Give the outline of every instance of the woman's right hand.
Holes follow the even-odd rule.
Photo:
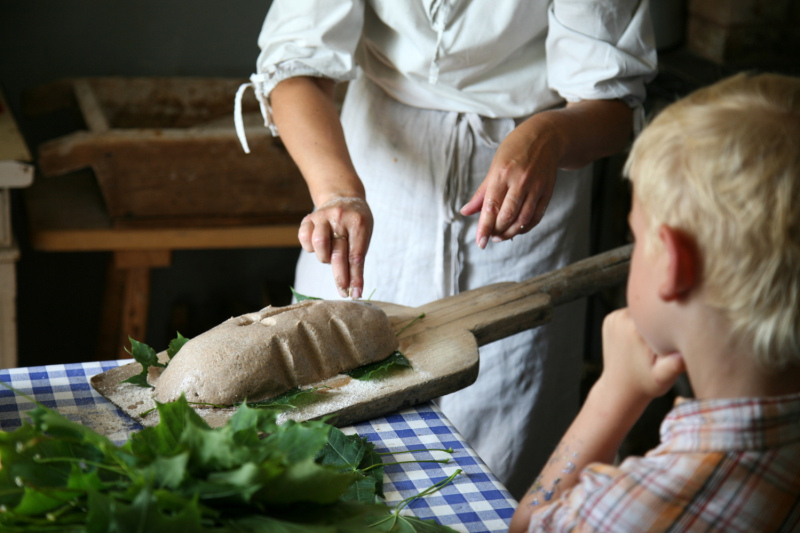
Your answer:
[[[363,293],[363,275],[365,258],[369,245],[373,228],[373,218],[366,200],[360,197],[335,197],[318,207],[315,211],[305,217],[301,223],[298,233],[298,237],[305,252],[314,252],[321,263],[331,264],[336,287],[342,297],[360,298]]]
[[[322,78],[296,77],[282,81],[272,90],[271,99],[274,120],[284,144],[306,180],[310,194],[317,208],[303,219],[297,234],[304,251],[315,253],[320,262],[331,264],[337,289],[343,297],[360,298],[363,292],[363,278],[364,262],[373,229],[373,217],[365,198],[364,188],[352,164],[334,100],[334,81]]]

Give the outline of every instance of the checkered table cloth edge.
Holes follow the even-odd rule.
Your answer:
[[[410,463],[384,466],[384,491],[387,504],[391,506],[426,489],[461,469],[462,473],[451,483],[436,493],[414,501],[404,510],[422,519],[433,519],[458,531],[476,533],[505,532],[517,503],[434,404],[423,404],[343,429],[347,433],[357,433],[376,445],[376,452],[393,452],[383,456],[384,464],[399,461],[451,458],[449,463]],[[75,421],[106,435],[117,444],[122,444],[131,433],[140,430],[141,426],[94,390],[88,381],[92,376],[131,361],[121,360],[7,369],[0,369],[0,381],[7,383],[22,394],[0,387],[0,430],[9,432],[21,427],[24,413],[34,408],[34,403],[25,395]],[[404,451],[422,449],[454,449],[452,454],[437,451],[408,454]]]

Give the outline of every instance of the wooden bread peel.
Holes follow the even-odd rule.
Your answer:
[[[316,401],[282,413],[280,419],[306,420],[331,417],[330,422],[341,427],[373,418],[462,389],[474,382],[478,375],[480,346],[548,322],[552,316],[553,307],[591,294],[624,281],[627,275],[631,251],[630,244],[575,263],[563,268],[519,283],[507,282],[494,284],[428,303],[417,308],[372,301],[386,312],[395,330],[399,331],[421,314],[426,315],[399,334],[399,349],[412,364],[413,369],[398,370],[378,381],[362,382],[340,375],[312,385],[330,387],[319,392]],[[139,363],[134,362],[91,377],[91,385],[103,396],[146,427],[159,423],[157,411],[142,414],[154,407],[151,390],[121,382],[142,370]],[[214,428],[224,425],[236,409],[198,408],[197,412]],[[158,355],[166,360],[166,352]]]

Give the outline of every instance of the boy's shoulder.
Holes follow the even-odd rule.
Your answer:
[[[800,472],[800,393],[770,398],[742,398],[703,400],[679,400],[662,425],[660,445],[643,457],[628,457],[619,466],[595,463],[582,472],[579,484],[560,504],[564,507],[574,507],[575,515],[599,530],[617,531],[656,530],[666,529],[677,519],[704,524],[712,531],[721,523],[735,524],[737,530],[776,531],[786,527],[785,520],[793,515],[800,522],[800,477],[785,472]],[[763,514],[764,497],[775,507]]]

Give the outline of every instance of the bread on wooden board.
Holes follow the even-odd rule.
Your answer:
[[[177,400],[183,392],[188,401],[225,405],[274,397],[294,387],[311,384],[363,365],[384,359],[397,349],[398,341],[383,310],[366,302],[351,301],[304,300],[298,303],[283,307],[268,307],[258,312],[234,317],[190,340],[181,348],[155,382],[155,399],[163,403]]]

